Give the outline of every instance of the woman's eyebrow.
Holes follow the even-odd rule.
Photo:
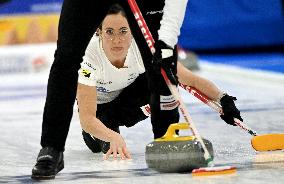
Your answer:
[[[105,30],[116,30],[114,28],[110,27],[106,27]],[[121,30],[130,29],[128,27],[122,27],[117,30]]]
[[[115,29],[111,27],[107,27],[104,29],[109,30],[113,30]]]
[[[120,30],[128,30],[130,28],[126,27],[122,27],[118,30],[122,31]]]

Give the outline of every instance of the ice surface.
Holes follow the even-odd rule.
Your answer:
[[[203,183],[207,184],[224,183],[284,183],[284,160],[280,161],[267,159],[262,162],[262,158],[256,161],[258,153],[253,150],[250,144],[251,135],[237,127],[230,126],[224,123],[215,112],[192,97],[181,89],[182,96],[195,123],[201,135],[212,142],[215,152],[215,164],[219,166],[233,165],[237,167],[237,173],[233,175],[225,175],[210,177],[199,177],[193,178],[190,173],[172,174],[159,173],[147,168],[144,155],[145,145],[152,141],[151,125],[149,119],[142,122],[131,128],[122,128],[121,131],[133,156],[133,160],[127,161],[102,161],[103,154],[94,154],[84,145],[77,113],[75,109],[66,145],[65,158],[65,168],[57,175],[55,180],[45,181],[44,183],[141,183]],[[47,72],[35,74],[1,75],[0,88],[0,183],[34,183],[30,178],[31,170],[35,162],[40,146],[41,122],[46,90]],[[246,123],[260,134],[271,133],[284,133],[284,75],[279,75],[261,72],[257,72],[211,64],[202,61],[202,69],[198,74],[212,81],[219,87],[230,94],[238,98],[237,104]],[[276,152],[283,158],[284,151]],[[190,132],[181,132],[185,134],[190,134]]]

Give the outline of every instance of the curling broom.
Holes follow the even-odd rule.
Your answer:
[[[206,147],[202,139],[186,109],[186,108],[178,92],[177,87],[172,84],[171,83],[166,74],[164,70],[161,67],[161,72],[165,81],[171,92],[179,104],[179,107],[187,123],[190,123],[191,126],[190,126],[193,133],[196,138],[201,145],[203,150],[204,150],[204,157],[207,163],[207,165],[211,168],[205,169],[203,168],[199,170],[200,169],[194,169],[196,170],[194,171],[199,173],[199,175],[205,174],[204,175],[210,171],[211,175],[214,174],[224,174],[224,171],[236,172],[236,168],[232,166],[218,167],[214,167],[214,165],[213,160]],[[128,3],[140,28],[148,45],[150,49],[153,54],[155,53],[154,42],[155,42],[146,23],[138,6],[135,0],[128,0]]]

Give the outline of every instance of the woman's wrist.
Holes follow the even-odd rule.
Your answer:
[[[220,101],[222,98],[223,97],[228,94],[224,92],[219,92],[218,96],[216,100],[216,103],[217,101],[220,105]]]

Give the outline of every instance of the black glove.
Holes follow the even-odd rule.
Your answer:
[[[161,68],[163,68],[166,73],[167,76],[172,84],[177,85],[178,85],[177,70],[177,53],[175,48],[175,50],[162,41],[160,40],[158,40],[155,44],[155,50],[156,50],[153,57],[153,70],[154,70],[156,74],[161,74]],[[163,55],[162,53],[163,51]]]
[[[237,97],[230,96],[226,94],[220,99],[220,101],[223,111],[223,115],[220,115],[221,119],[223,119],[226,123],[231,125],[236,126],[235,121],[234,123],[234,118],[236,118],[242,121],[244,121],[243,120],[240,115],[240,111],[236,108],[234,101],[238,100],[235,98]]]

